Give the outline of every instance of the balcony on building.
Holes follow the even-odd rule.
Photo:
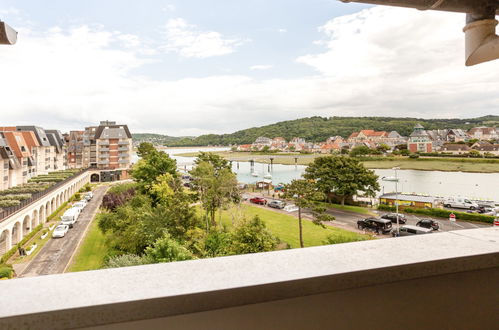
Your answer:
[[[0,328],[10,329],[27,328],[63,329],[70,328],[103,329],[383,329],[497,329],[499,290],[499,228],[484,228],[389,239],[384,239],[225,257],[82,272],[0,281],[0,291],[4,297],[12,297],[0,310]]]
[[[109,160],[100,159],[98,162],[99,165],[105,165],[109,164]]]
[[[119,145],[121,146],[126,145],[128,146],[130,144],[129,141],[119,141],[118,144]]]
[[[107,147],[101,147],[100,149],[99,147],[99,152],[109,152],[109,148]]]
[[[128,159],[120,159],[118,162],[121,164],[126,164],[130,162]]]
[[[124,147],[122,146],[118,148],[118,151],[129,151],[129,147]]]
[[[98,144],[100,146],[109,146],[109,141],[99,141]]]
[[[130,157],[130,154],[128,153],[119,153],[119,155],[118,156],[122,158],[126,158]]]

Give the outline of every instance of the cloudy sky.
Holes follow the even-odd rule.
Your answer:
[[[168,1],[94,0],[78,1],[56,0],[0,0],[0,18],[20,32],[16,46],[0,46],[0,120],[2,125],[36,124],[47,128],[78,129],[108,119],[128,124],[133,132],[154,132],[177,136],[229,132],[279,121],[317,115],[326,116],[384,116],[438,118],[458,117],[463,118],[499,113],[499,60],[473,67],[464,67],[464,15],[342,3],[336,0],[196,0]]]

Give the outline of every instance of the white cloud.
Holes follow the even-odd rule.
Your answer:
[[[86,26],[68,30],[59,28],[36,32],[21,27],[19,41],[15,46],[3,47],[0,53],[1,90],[0,115],[2,125],[36,124],[49,128],[78,129],[105,119],[128,123],[133,132],[158,132],[173,135],[185,135],[228,132],[278,121],[316,115],[331,116],[363,116],[470,117],[496,113],[499,102],[498,61],[468,68],[464,66],[463,54],[462,15],[431,13],[389,8],[376,8],[328,21],[321,29],[324,34],[323,51],[299,57],[298,62],[316,69],[317,75],[290,79],[275,79],[257,80],[247,76],[228,75],[172,80],[156,80],[136,74],[136,70],[151,61],[143,56],[151,47],[135,36]],[[176,22],[182,31],[192,29],[184,22]],[[202,54],[191,49],[188,54]]]
[[[271,65],[254,65],[250,67],[250,70],[257,71],[269,70],[270,69],[274,67]]]
[[[278,32],[281,33],[286,33],[287,31],[287,29],[283,28],[278,29]]]
[[[168,4],[166,5],[162,8],[163,13],[164,12],[174,12],[176,9],[175,5],[171,4]]]
[[[173,51],[184,57],[204,58],[229,54],[234,52],[236,47],[242,44],[244,41],[240,39],[225,39],[219,32],[211,31],[202,31],[198,29],[196,25],[190,24],[181,18],[169,20],[166,25],[166,31],[167,45],[163,48],[168,51]]]

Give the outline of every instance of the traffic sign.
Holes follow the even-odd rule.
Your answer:
[[[451,213],[449,216],[449,220],[455,222],[456,221],[456,217],[454,213]]]

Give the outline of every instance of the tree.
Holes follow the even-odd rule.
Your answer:
[[[165,233],[164,236],[155,241],[152,247],[147,247],[145,251],[145,255],[151,260],[156,263],[188,260],[195,259],[192,253],[185,247],[181,244],[175,240],[167,233]]]
[[[372,171],[365,168],[361,162],[353,158],[332,156],[314,158],[316,159],[307,167],[304,176],[306,179],[313,180],[320,191],[329,197],[333,193],[341,198],[342,205],[344,205],[346,198],[358,194],[361,190],[365,196],[375,197],[375,192],[379,190],[378,176]]]
[[[197,157],[195,161],[194,160],[195,165],[199,165],[202,162],[206,162],[210,163],[213,167],[215,172],[217,173],[224,169],[232,170],[231,169],[230,162],[221,156],[211,152],[200,152]]]
[[[143,191],[148,191],[159,176],[168,173],[175,177],[177,176],[176,171],[176,161],[168,156],[165,152],[155,151],[150,152],[147,157],[139,160],[133,167],[131,171],[131,175],[134,179],[141,187]]]
[[[146,159],[144,158],[148,158],[149,154],[150,155],[157,151],[156,150],[152,143],[146,142],[142,142],[137,148],[137,155],[141,158]]]
[[[370,148],[366,146],[359,146],[352,148],[349,154],[351,158],[352,157],[355,157],[367,155],[371,154],[371,152],[372,152]]]
[[[384,153],[390,150],[391,148],[387,144],[383,143],[381,143],[381,144],[377,146],[377,150],[383,153]]]
[[[316,187],[311,181],[303,179],[297,179],[299,180],[294,180],[289,184],[285,185],[285,189],[284,198],[293,200],[298,208],[299,231],[300,247],[304,247],[303,239],[302,218],[302,208],[310,208],[313,216],[313,223],[324,227],[323,222],[334,220],[334,217],[325,213],[326,209],[318,204],[317,201],[322,200],[324,196],[322,192],[316,188]]]
[[[244,220],[236,225],[235,229],[231,236],[231,252],[235,254],[241,254],[263,252],[276,250],[275,249],[278,243],[278,239],[273,236],[266,227],[265,223],[257,216],[256,216],[250,220]]]
[[[215,166],[211,161],[200,161],[194,169],[190,172],[194,179],[193,184],[193,189],[199,192],[199,197],[206,212],[210,219],[211,226],[216,226],[215,215],[217,210],[234,202],[239,202],[240,196],[237,184],[237,177],[227,166],[219,162],[215,162]]]

